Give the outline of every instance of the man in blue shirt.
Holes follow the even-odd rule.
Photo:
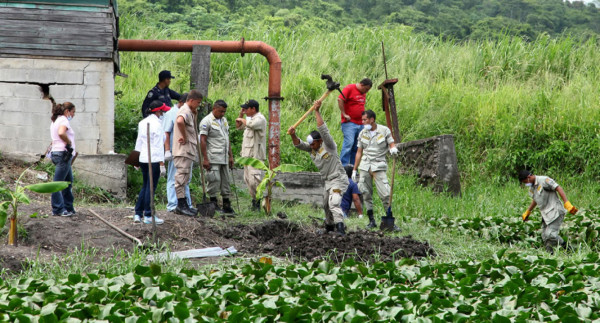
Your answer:
[[[348,217],[349,212],[351,207],[351,203],[354,202],[355,207],[357,211],[359,219],[363,217],[362,208],[360,197],[361,193],[358,188],[358,185],[351,179],[353,167],[349,165],[344,167],[348,177],[349,183],[348,187],[346,191],[342,197],[341,206],[343,213],[344,217]]]
[[[167,106],[172,107],[172,100],[180,100],[181,96],[180,94],[174,91],[169,88],[171,81],[174,78],[169,70],[164,70],[159,73],[159,81],[147,94],[142,105],[142,113],[144,118],[148,116],[150,112],[146,111],[150,103],[155,100],[158,100],[165,103]]]
[[[163,130],[166,134],[165,145],[165,162],[168,162],[167,179],[167,200],[168,198],[167,210],[173,213],[178,204],[178,201],[175,189],[175,179],[176,169],[172,159],[173,135],[174,125],[179,109],[187,101],[187,93],[185,93],[180,96],[179,102],[166,113],[164,114],[164,118],[162,122]],[[195,210],[192,205],[189,188],[189,181],[185,188],[185,193],[190,209]]]

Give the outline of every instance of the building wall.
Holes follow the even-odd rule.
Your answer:
[[[44,98],[43,88],[49,89],[49,93],[58,103],[69,101],[76,105],[76,114],[71,124],[75,132],[77,151],[83,154],[105,154],[113,151],[114,139],[114,69],[112,61],[62,60],[58,59],[2,58],[0,62],[0,141],[0,151],[16,154],[38,154],[43,153],[50,142],[51,102]]]

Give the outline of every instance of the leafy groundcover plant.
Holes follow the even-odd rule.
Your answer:
[[[113,322],[162,322],[197,321],[212,322],[226,320],[234,322],[247,321],[273,322],[312,321],[405,321],[410,322],[483,321],[504,322],[529,320],[573,322],[600,319],[600,280],[599,255],[591,254],[579,261],[563,262],[555,259],[506,253],[502,250],[492,258],[481,262],[468,260],[443,263],[406,259],[387,263],[379,262],[368,265],[350,259],[339,265],[324,261],[308,262],[283,266],[252,261],[220,270],[210,269],[199,271],[186,269],[175,272],[162,272],[159,265],[137,266],[133,272],[122,275],[92,272],[83,275],[73,274],[62,280],[40,280],[28,278],[0,281],[0,321],[45,322],[91,320],[98,319]]]

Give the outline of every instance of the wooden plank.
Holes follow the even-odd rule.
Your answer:
[[[59,22],[55,22],[45,21],[38,24],[34,25],[29,21],[23,21],[15,20],[13,21],[6,21],[2,23],[2,29],[7,30],[17,30],[29,29],[43,31],[50,29],[59,30],[66,32],[70,31],[74,33],[86,32],[93,33],[103,32],[107,32],[111,33],[113,30],[113,25],[102,25],[92,24]]]
[[[48,9],[30,8],[4,7],[0,5],[0,12],[5,12],[14,14],[18,15],[21,14],[25,14],[38,13],[41,15],[58,14],[67,16],[80,15],[84,15],[88,17],[98,17],[100,18],[105,16],[108,14],[113,15],[113,10],[109,8],[92,11],[73,12],[73,10]]]
[[[113,17],[108,15],[104,17],[89,17],[85,15],[63,15],[51,14],[47,15],[33,14],[21,14],[7,13],[0,11],[0,21],[19,20],[24,20],[33,22],[46,21],[81,23],[106,24],[112,24],[114,20]]]
[[[95,46],[75,45],[53,44],[42,44],[20,43],[10,43],[4,42],[0,44],[0,48],[13,48],[28,49],[45,50],[52,51],[56,50],[71,51],[93,51],[112,52],[112,46]]]
[[[30,1],[24,1],[22,2],[39,3],[46,3],[49,5],[63,5],[68,4],[72,5],[101,6],[109,6],[111,1],[107,0],[32,0]]]
[[[92,46],[113,47],[113,41],[112,37],[97,38],[83,37],[79,35],[70,35],[73,37],[57,38],[43,38],[32,36],[4,36],[0,32],[0,46],[1,48],[3,43],[20,43],[29,44],[33,43],[40,44],[67,45],[88,45]]]
[[[31,30],[22,30],[18,31],[10,30],[6,30],[0,25],[0,34],[9,37],[35,37],[40,38],[63,39],[68,39],[72,38],[85,40],[86,39],[95,39],[110,40],[114,38],[112,33],[75,33],[77,34],[70,33],[66,33],[62,31],[57,32],[52,30],[43,33],[39,31]]]
[[[0,48],[0,57],[3,54],[24,55],[33,56],[58,57],[86,58],[112,59],[112,52],[88,51],[75,51],[53,50],[54,51],[35,49],[11,48]]]

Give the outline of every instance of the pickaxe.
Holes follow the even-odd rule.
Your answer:
[[[326,83],[327,91],[317,100],[322,102],[332,91],[337,90],[341,93],[345,100],[345,97],[341,91],[340,88],[340,83],[336,82],[333,81],[331,76],[330,75],[322,74],[320,79],[327,80]],[[308,115],[316,108],[316,105],[313,105],[292,127],[292,128],[296,128],[301,122],[305,120]],[[289,130],[288,133],[289,135]]]

